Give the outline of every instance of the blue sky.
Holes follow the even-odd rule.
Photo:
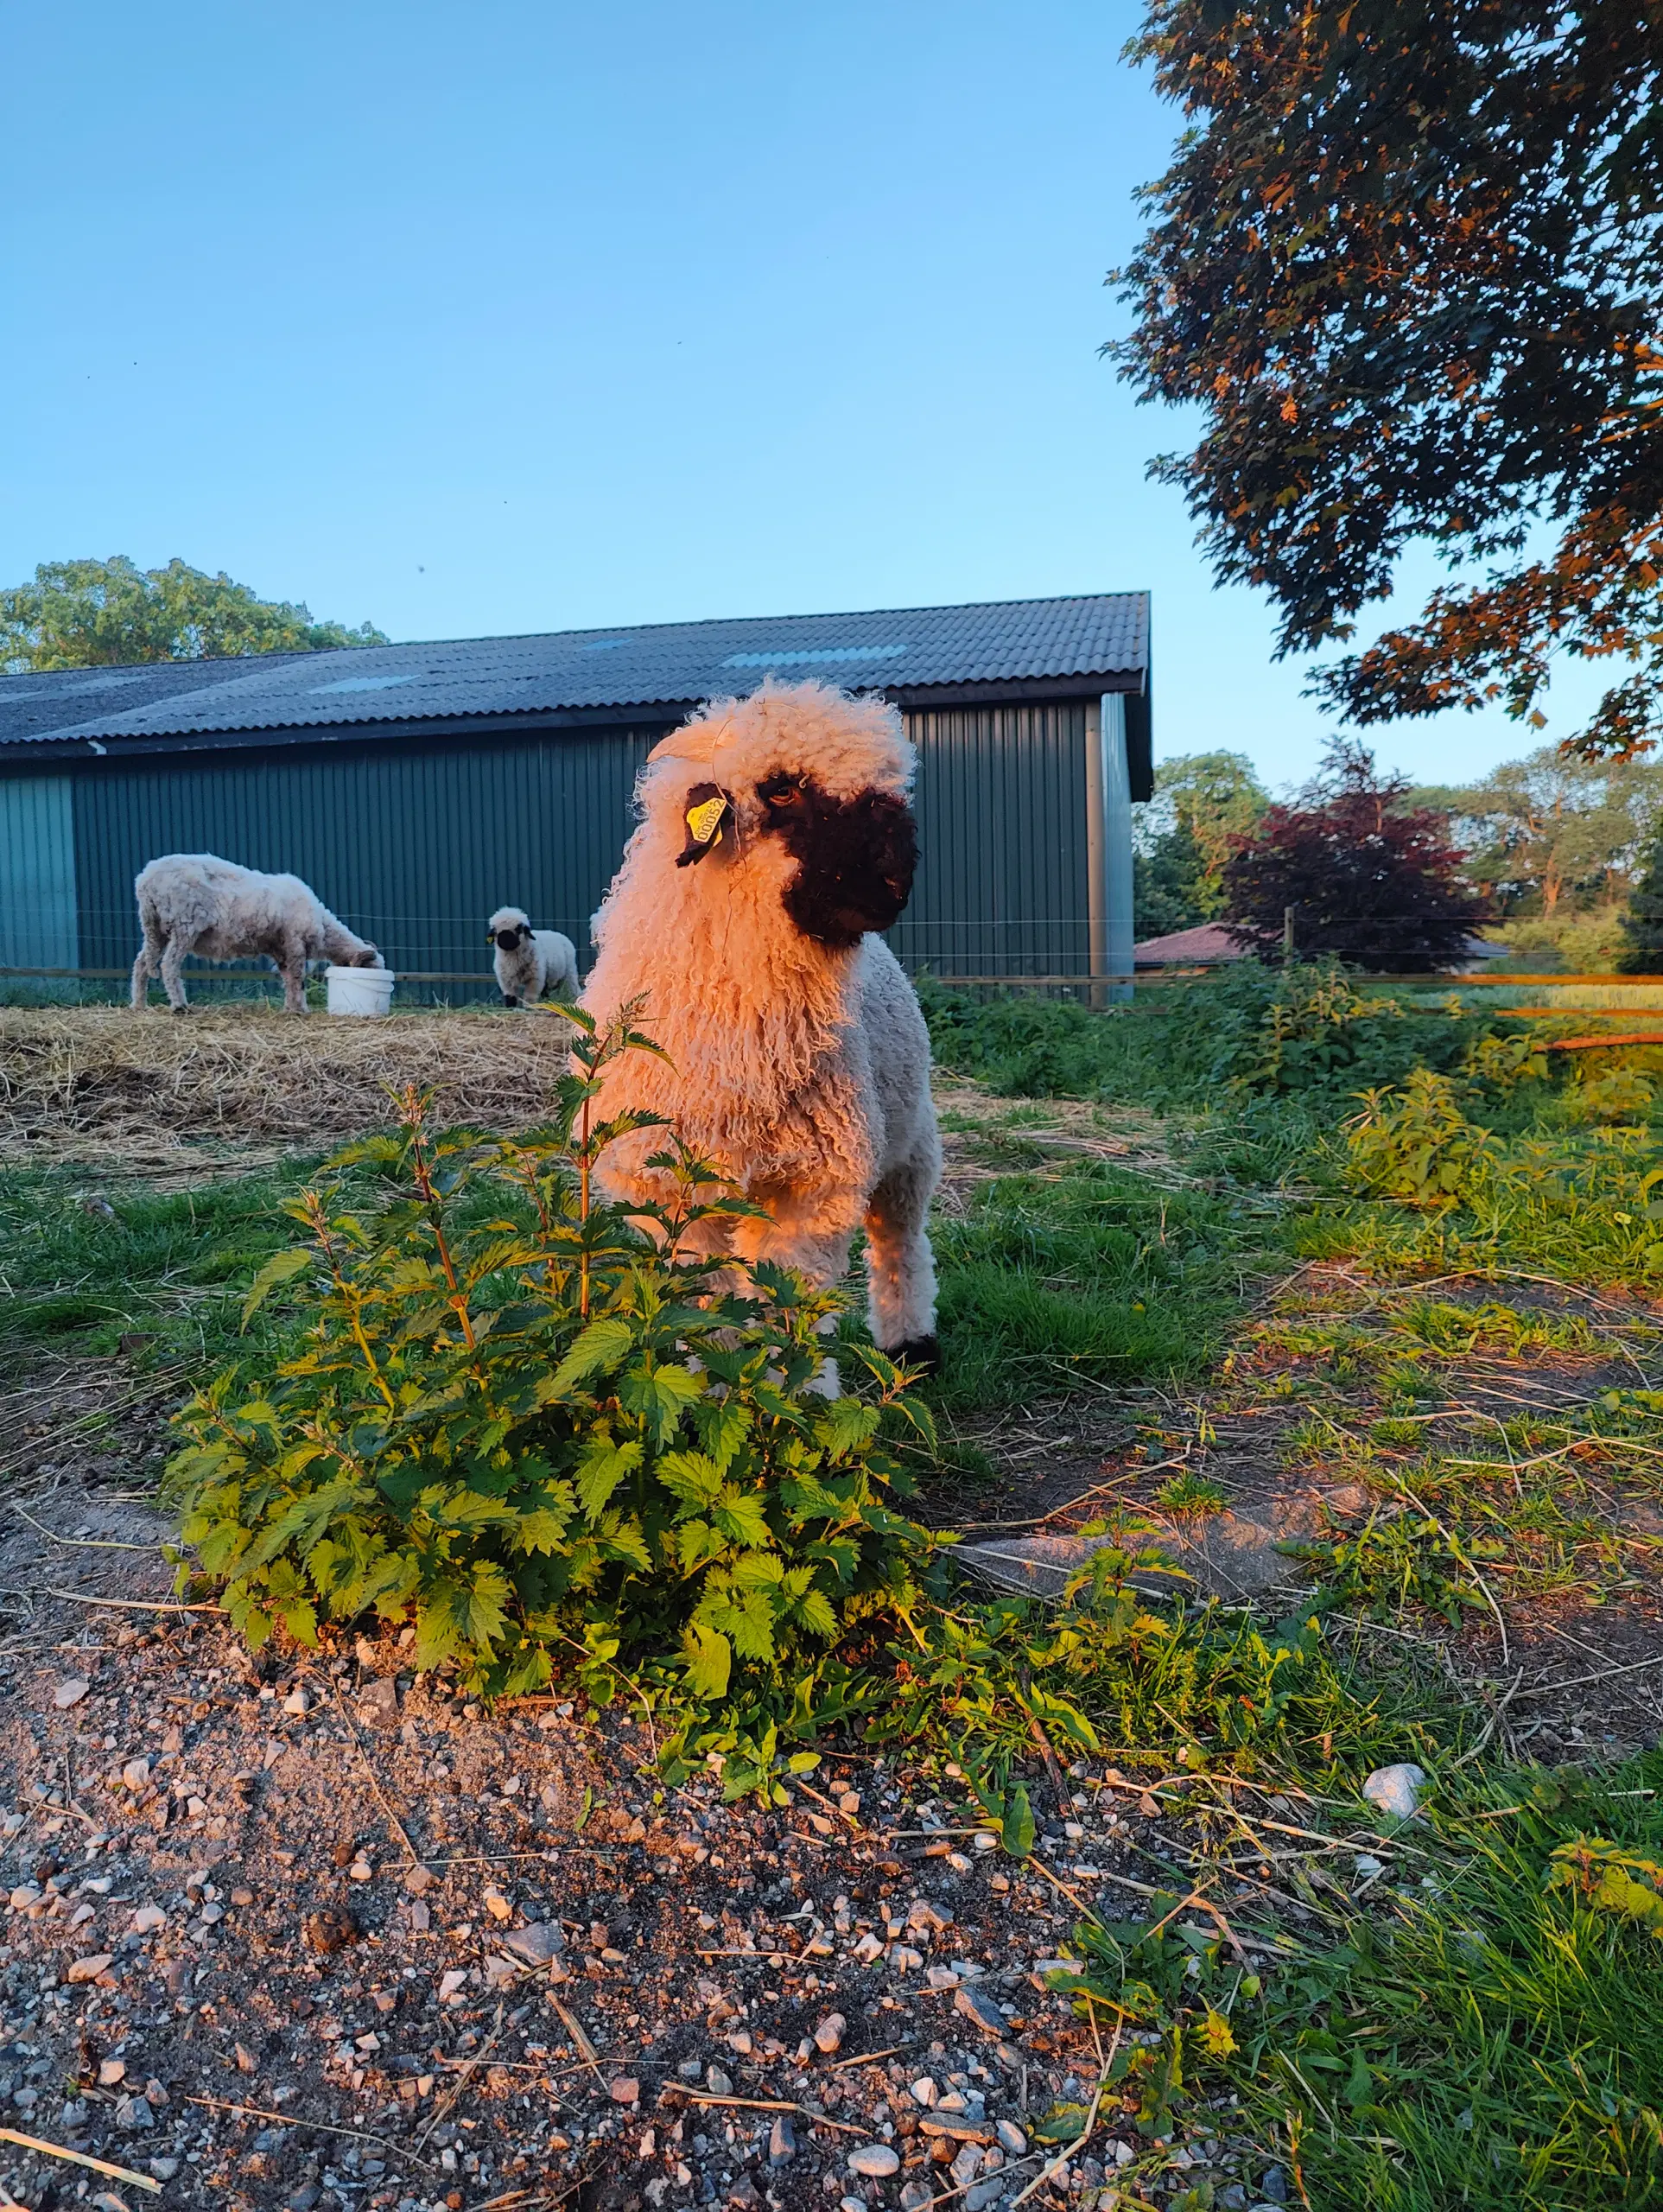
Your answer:
[[[148,567],[176,555],[345,621],[371,618],[397,639],[1148,587],[1154,593],[1158,750],[1245,749],[1274,784],[1307,773],[1326,734],[1294,665],[1273,664],[1269,609],[1251,594],[1213,588],[1177,497],[1145,480],[1149,453],[1183,442],[1183,422],[1134,405],[1096,349],[1124,320],[1102,276],[1136,238],[1133,187],[1159,173],[1178,120],[1119,59],[1137,10],[1065,0],[904,0],[889,4],[521,5],[515,0],[112,4],[12,11],[0,178],[10,342],[1,352],[0,582],[21,581],[40,559],[123,551]],[[1381,756],[1422,779],[1463,777],[1527,747],[1522,731],[1488,716],[1402,727],[1381,738]]]

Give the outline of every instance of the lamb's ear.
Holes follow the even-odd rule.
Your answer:
[[[708,782],[696,785],[689,791],[682,812],[687,840],[676,864],[684,868],[703,858],[720,842],[732,811],[731,800],[720,785]]]

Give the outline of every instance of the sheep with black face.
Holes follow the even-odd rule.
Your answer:
[[[711,1229],[741,1261],[775,1260],[823,1287],[842,1277],[856,1229],[866,1230],[871,1326],[879,1348],[928,1365],[936,1361],[934,1267],[925,1219],[942,1165],[925,1026],[912,988],[881,938],[907,903],[918,854],[909,797],[916,760],[893,708],[817,684],[770,682],[747,698],[716,701],[655,747],[637,785],[641,819],[593,926],[598,955],[583,1003],[601,1021],[644,995],[643,1024],[670,1058],[625,1058],[609,1078],[606,1111],[628,1104],[661,1113],[695,1150],[719,1164],[771,1217]],[[663,1137],[650,1130],[622,1141],[605,1157],[602,1183],[623,1201],[668,1198],[668,1179],[645,1164]]]
[[[487,940],[493,947],[493,971],[505,1004],[511,1008],[547,998],[567,1002],[577,996],[580,982],[576,951],[570,939],[558,931],[533,930],[524,909],[503,906],[492,915],[487,926]]]

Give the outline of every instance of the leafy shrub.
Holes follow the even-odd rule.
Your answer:
[[[1363,1111],[1347,1124],[1349,1161],[1354,1186],[1415,1205],[1450,1205],[1472,1194],[1476,1182],[1492,1168],[1496,1145],[1491,1131],[1467,1122],[1452,1081],[1422,1067],[1412,1071],[1400,1090],[1367,1092]]]
[[[578,1661],[591,1696],[606,1700],[627,1669],[651,1705],[722,1707],[765,1769],[781,1723],[803,1734],[844,1695],[846,1641],[873,1615],[905,1615],[930,1571],[928,1536],[886,1502],[909,1487],[890,1437],[930,1438],[930,1420],[891,1361],[866,1348],[865,1396],[817,1395],[823,1324],[842,1302],[765,1264],[738,1290],[685,1245],[701,1222],[757,1211],[670,1139],[659,1161],[676,1177],[676,1203],[627,1215],[593,1198],[593,1166],[608,1142],[652,1119],[638,1114],[592,1124],[596,1075],[619,1052],[657,1049],[623,1025],[600,1037],[581,1015],[576,1072],[562,1079],[551,1125],[511,1141],[460,1128],[434,1135],[414,1086],[397,1101],[397,1132],[346,1147],[333,1166],[376,1170],[389,1187],[381,1210],[340,1211],[328,1175],[285,1207],[306,1236],[259,1271],[247,1311],[284,1289],[296,1308],[297,1339],[263,1383],[232,1370],[177,1416],[187,1443],[169,1467],[184,1533],[240,1631],[257,1645],[279,1624],[302,1643],[367,1612],[416,1624],[415,1664],[450,1668],[475,1691],[521,1694],[546,1683],[560,1657]]]
[[[1452,997],[1436,1010],[1362,991],[1332,960],[1276,966],[1246,959],[1188,985],[1163,988],[1128,1007],[1096,1014],[1080,1005],[1015,994],[981,1002],[925,977],[919,988],[938,1064],[975,1077],[1001,1095],[1102,1096],[1158,1107],[1216,1107],[1222,1099],[1335,1099],[1403,1079],[1417,1065],[1453,1072],[1490,1029]]]

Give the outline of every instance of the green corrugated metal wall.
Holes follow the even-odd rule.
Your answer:
[[[630,827],[632,780],[658,729],[569,729],[466,742],[388,741],[89,761],[67,777],[0,779],[0,789],[73,794],[73,879],[79,888],[79,962],[88,968],[125,966],[136,948],[131,880],[146,861],[165,852],[205,850],[260,868],[298,873],[354,928],[374,939],[397,969],[488,971],[484,920],[498,904],[523,904],[537,925],[565,931],[587,958],[589,918],[612,877]],[[1083,702],[923,709],[906,717],[921,756],[917,802],[924,858],[912,900],[892,941],[907,964],[950,975],[1085,973],[1088,966]],[[70,957],[1,964],[76,965]]]
[[[930,967],[936,974],[981,976],[1086,973],[1089,968],[1085,795],[1085,702],[920,709],[906,715],[907,727],[920,755],[917,805],[923,859],[911,901],[890,940],[909,968]]]
[[[0,779],[0,966],[72,967],[78,965],[77,892],[73,844],[72,779],[63,775]]]

